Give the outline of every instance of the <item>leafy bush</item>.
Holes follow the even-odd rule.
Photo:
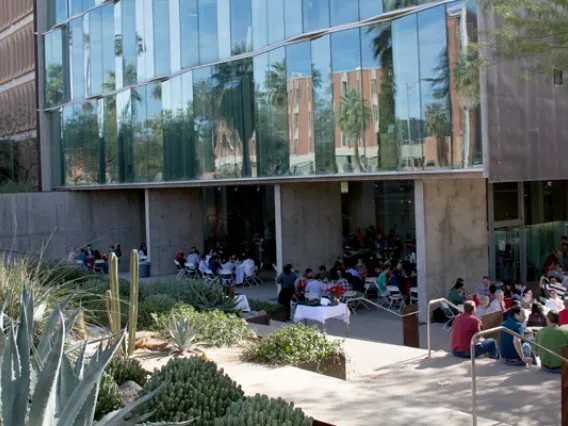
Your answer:
[[[225,374],[222,369],[218,370],[215,363],[198,358],[178,358],[171,360],[159,370],[155,370],[140,395],[145,395],[159,387],[162,383],[167,382],[164,390],[142,407],[142,413],[148,413],[156,410],[150,419],[154,421],[178,421],[189,418],[194,418],[197,420],[191,425],[202,426],[212,425],[215,418],[224,416],[228,407],[234,402],[243,398],[244,393],[241,388]]]
[[[211,346],[230,346],[250,337],[251,331],[244,320],[233,314],[226,314],[222,311],[202,312],[198,312],[191,306],[179,303],[168,313],[154,316],[157,328],[164,336],[168,336],[168,327],[172,314],[177,320],[182,320],[188,318],[190,324],[196,329],[198,329],[197,339],[201,344]]]
[[[342,343],[338,341],[333,341],[329,339],[325,333],[320,332],[316,326],[306,326],[299,324],[294,326],[284,327],[279,329],[265,336],[260,340],[252,344],[244,353],[244,360],[274,364],[294,364],[305,361],[318,361],[334,357],[343,354]]]
[[[263,311],[267,313],[265,314],[271,315],[276,313],[285,311],[285,308],[281,305],[268,302],[268,301],[256,299],[248,299],[248,301],[251,311]]]
[[[226,313],[233,313],[238,311],[236,300],[226,297],[221,286],[217,284],[211,284],[204,281],[196,281],[191,283],[182,296],[182,301],[187,304],[192,306],[199,311],[212,311],[216,310],[223,311]]]
[[[34,192],[33,185],[29,183],[15,182],[10,180],[3,182],[0,186],[0,194],[8,194],[25,193]]]
[[[119,386],[128,381],[133,381],[142,386],[144,386],[147,380],[147,373],[142,367],[139,361],[134,359],[114,357],[106,367],[105,372],[112,377],[117,384]]]
[[[266,396],[257,394],[255,397],[248,397],[243,400],[232,403],[224,417],[215,419],[214,426],[237,426],[246,425],[281,426],[311,426],[313,423],[313,419],[306,416],[304,412],[299,408],[295,408],[293,403],[288,403],[281,398],[275,399]]]
[[[166,294],[168,295],[177,301],[181,300],[183,295],[186,290],[187,284],[180,281],[158,281],[154,283],[140,283],[139,288],[139,299],[144,300],[149,297],[154,295],[161,294]]]
[[[139,302],[138,317],[138,329],[155,329],[156,325],[152,317],[152,314],[161,315],[163,314],[168,315],[169,313],[176,304],[176,300],[167,294],[154,294],[146,298],[141,302]]]
[[[95,419],[99,420],[107,414],[124,407],[124,405],[118,386],[113,377],[103,372],[101,379],[99,391],[96,402]]]

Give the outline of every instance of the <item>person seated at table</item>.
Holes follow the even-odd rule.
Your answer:
[[[278,296],[278,303],[284,307],[287,315],[288,320],[290,320],[291,306],[290,307],[291,301],[295,293],[295,289],[296,275],[292,270],[292,265],[286,264],[283,268],[283,272],[279,275],[277,279],[277,283],[282,287]]]
[[[79,253],[76,258],[77,263],[78,262],[82,262],[82,266],[87,267],[87,255],[85,249],[81,249]]]
[[[479,304],[477,307],[476,312],[476,316],[481,319],[482,316],[487,313],[490,313],[489,308],[490,300],[489,302],[489,297],[485,295],[478,295],[477,297]]]
[[[506,304],[504,300],[504,292],[501,290],[496,290],[494,296],[494,298],[489,307],[489,311],[492,312],[503,311],[503,312],[507,310]]]
[[[531,307],[531,312],[528,317],[527,327],[545,327],[547,324],[543,306],[540,303],[534,302]]]
[[[221,269],[221,266],[219,262],[219,257],[216,255],[215,255],[210,258],[208,266],[211,271],[212,271],[213,275],[217,276],[218,274],[219,269]]]
[[[236,255],[234,255],[223,264],[223,269],[230,271],[233,275],[234,274],[236,258]]]
[[[535,342],[558,355],[562,356],[562,350],[564,346],[568,345],[568,331],[559,327],[559,313],[555,310],[550,310],[546,317],[547,321],[547,325],[536,333]],[[538,354],[541,361],[541,367],[544,371],[557,374],[561,374],[562,361],[545,351],[535,346],[535,352]]]
[[[175,258],[175,259],[179,264],[182,269],[183,267],[184,269],[186,260],[185,257],[184,251],[182,248],[180,251],[176,253]]]
[[[454,320],[452,324],[450,343],[453,355],[460,358],[471,359],[470,345],[472,337],[477,333],[481,331],[481,321],[476,316],[476,307],[473,301],[464,301],[464,312],[458,315]],[[500,358],[495,339],[484,339],[478,338],[475,344],[475,358],[488,353],[491,359],[498,359]]]
[[[319,275],[315,277],[315,278],[308,282],[306,289],[306,294],[312,294],[316,296],[320,299],[326,294],[328,288],[326,284],[322,281],[321,280],[320,276]]]
[[[334,265],[334,269],[342,269],[345,273],[346,269],[343,258],[340,256],[339,256],[336,261]]]
[[[305,294],[308,282],[312,280],[313,278],[313,272],[311,268],[307,268],[302,276],[298,281],[297,285],[296,292],[297,297],[301,299],[301,298]]]
[[[488,276],[484,276],[482,279],[482,283],[477,287],[476,293],[478,294],[482,294],[489,295],[490,293],[489,289],[490,285],[490,281]]]
[[[505,295],[506,296],[504,297],[509,299],[513,297],[514,285],[512,282],[508,281],[507,280],[504,284],[503,290]]]
[[[494,302],[493,301],[495,298],[495,292],[497,291],[497,287],[493,284],[492,283],[489,287],[489,294],[490,302]]]
[[[523,296],[524,288],[521,282],[519,281],[518,281],[514,283],[514,287],[513,288],[511,298],[515,299],[520,301],[521,300]]]
[[[322,281],[326,281],[329,280],[329,275],[327,271],[327,269],[325,265],[321,265],[319,268],[319,274],[320,278]]]
[[[205,274],[205,271],[209,269],[208,263],[207,260],[207,255],[203,254],[201,257],[200,263],[199,264],[198,269],[202,276],[206,275]]]
[[[458,279],[449,293],[447,299],[449,301],[455,305],[461,305],[465,302],[465,297],[464,282],[459,279]]]
[[[199,251],[196,247],[192,247],[191,252],[188,256],[185,263],[194,265],[196,269],[198,268],[200,261],[200,256]]]
[[[386,264],[383,268],[376,281],[377,291],[379,295],[385,293],[386,291],[386,287],[391,284],[390,283],[390,278],[391,270],[390,265]]]
[[[401,294],[406,296],[408,292],[406,287],[406,283],[404,278],[398,268],[396,268],[392,270],[390,280],[390,285],[398,288]]]
[[[354,267],[353,265],[349,265],[345,272],[352,275],[352,276],[358,278],[356,279],[362,280],[362,278],[358,271]]]
[[[337,269],[335,272],[335,276],[331,278],[335,281],[335,285],[342,288],[345,292],[349,291],[353,291],[351,285],[348,280],[344,277],[344,273],[341,269]]]
[[[523,293],[522,300],[520,301],[522,309],[531,309],[534,302],[533,293],[530,289],[526,288]]]
[[[504,331],[500,331],[500,354],[504,364],[516,366],[523,366],[529,363],[536,364],[536,357],[532,352],[532,348],[530,344],[519,339]],[[525,328],[524,324],[525,318],[525,311],[519,306],[514,306],[510,311],[508,319],[500,325],[518,334],[525,338]]]
[[[560,311],[564,309],[564,305],[563,301],[559,298],[555,289],[551,288],[550,287],[549,293],[550,297],[547,301],[545,305],[545,307],[549,310],[553,310]]]
[[[364,263],[362,258],[359,258],[356,265],[355,264],[355,268],[359,273],[360,275],[363,280],[367,278],[368,274],[368,272],[367,265]]]

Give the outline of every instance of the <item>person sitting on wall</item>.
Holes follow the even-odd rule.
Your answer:
[[[470,345],[472,337],[477,333],[481,331],[481,321],[476,316],[476,307],[473,301],[464,301],[464,312],[458,315],[454,320],[452,326],[450,344],[453,355],[460,358],[471,359]],[[484,339],[478,338],[475,344],[475,358],[488,353],[491,359],[498,359],[500,358],[495,339]]]
[[[558,355],[562,356],[562,350],[564,346],[568,345],[568,330],[563,329],[558,326],[560,317],[558,312],[555,310],[550,310],[546,316],[547,322],[547,326],[538,331],[535,338],[535,342],[545,348],[550,350]],[[535,352],[538,354],[541,361],[541,367],[544,371],[557,374],[561,374],[562,361],[545,351],[535,346]]]
[[[490,300],[489,302],[489,297],[485,295],[478,295],[477,297],[479,304],[479,306],[477,306],[476,313],[477,318],[481,318],[484,314],[489,313],[490,313],[489,308]]]
[[[500,353],[504,363],[508,365],[519,366],[523,366],[529,363],[536,364],[536,357],[532,352],[532,348],[530,344],[504,331],[500,331]],[[509,317],[500,325],[518,334],[522,337],[525,337],[525,328],[524,324],[525,318],[525,312],[520,306],[516,306],[510,309]]]
[[[507,309],[506,304],[504,298],[504,292],[501,290],[496,290],[494,294],[494,298],[489,307],[489,311],[492,312],[496,312],[500,311],[505,312]]]
[[[534,302],[533,293],[531,289],[526,288],[523,293],[522,300],[520,301],[522,309],[531,309]]]
[[[459,277],[452,289],[450,291],[448,295],[447,300],[457,306],[463,304],[465,301],[465,295],[464,282]]]
[[[555,289],[551,288],[550,287],[549,293],[550,297],[547,301],[544,307],[550,310],[562,311],[564,309],[564,305],[563,301],[559,298]]]
[[[531,312],[529,315],[527,323],[527,327],[545,327],[547,324],[546,317],[543,306],[539,303],[533,303],[531,307]]]
[[[186,262],[184,250],[182,248],[180,251],[176,253],[175,259],[179,264],[182,269],[185,268],[185,262]]]
[[[478,294],[484,294],[489,296],[490,292],[489,288],[490,286],[490,281],[488,276],[484,276],[480,285],[479,284],[476,290],[477,295]]]

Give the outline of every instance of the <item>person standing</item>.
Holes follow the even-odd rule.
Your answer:
[[[290,264],[286,264],[283,268],[283,272],[279,275],[277,279],[277,283],[282,287],[278,296],[278,303],[283,306],[287,315],[287,320],[290,320],[291,308],[291,301],[295,293],[295,284],[297,277],[292,270],[292,266]]]

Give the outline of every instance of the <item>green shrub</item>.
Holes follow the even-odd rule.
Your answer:
[[[141,396],[148,394],[163,383],[167,382],[165,389],[143,406],[140,413],[147,413],[156,410],[150,419],[152,421],[181,421],[188,418],[193,418],[197,420],[191,425],[202,426],[212,425],[215,418],[224,416],[231,403],[242,399],[244,394],[241,388],[225,374],[222,369],[218,370],[215,363],[198,358],[178,358],[171,360],[159,370],[155,370],[151,377],[145,386]]]
[[[263,311],[267,313],[265,314],[271,315],[280,312],[284,312],[285,310],[284,306],[268,302],[268,301],[256,299],[248,299],[248,301],[251,311]]]
[[[244,353],[244,360],[249,361],[260,362],[272,364],[294,364],[305,361],[318,361],[334,357],[343,353],[342,342],[330,340],[325,333],[320,332],[316,326],[306,326],[299,324],[294,326],[284,327],[279,329],[265,336],[260,340],[252,344]]]
[[[221,286],[217,284],[211,284],[204,281],[193,281],[182,295],[181,300],[185,303],[192,306],[198,311],[212,311],[216,310],[223,311],[226,313],[234,313],[238,311],[236,300],[226,297]]]
[[[167,294],[155,294],[149,296],[139,303],[138,314],[138,329],[148,330],[152,330],[156,329],[156,324],[152,317],[152,314],[159,315],[168,315],[169,313],[176,304],[176,300]]]
[[[257,394],[255,397],[248,397],[243,400],[232,403],[224,417],[215,419],[214,426],[232,426],[251,425],[274,426],[311,426],[313,423],[313,419],[306,416],[304,412],[299,408],[295,408],[293,403],[288,403],[281,398],[275,399],[266,396]]]
[[[101,379],[99,391],[97,398],[95,414],[95,419],[99,420],[107,414],[124,407],[123,401],[117,385],[113,378],[109,374],[103,373]]]
[[[186,290],[188,284],[181,281],[158,281],[154,283],[140,283],[139,288],[139,300],[144,300],[149,297],[155,295],[162,294],[166,294],[177,301],[181,300],[182,296]]]
[[[134,359],[115,357],[110,361],[105,370],[108,375],[112,376],[118,387],[128,381],[133,381],[142,386],[144,386],[147,380],[147,373],[142,367],[139,361]]]
[[[239,342],[247,338],[251,335],[251,330],[247,328],[247,322],[233,314],[226,314],[222,311],[202,312],[198,312],[191,306],[178,303],[174,307],[169,313],[155,316],[155,320],[157,328],[164,336],[168,336],[168,326],[172,315],[179,320],[188,318],[193,327],[199,330],[197,336],[197,341],[204,345],[211,346],[230,346]]]

